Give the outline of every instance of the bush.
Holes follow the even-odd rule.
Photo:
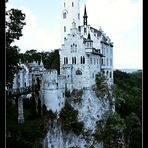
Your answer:
[[[65,104],[64,109],[63,107],[60,113],[60,117],[62,125],[65,131],[66,129],[67,133],[68,131],[72,130],[74,133],[79,135],[82,131],[83,129],[83,122],[78,122],[77,115],[78,115],[78,111],[77,110],[73,110],[75,109],[69,104],[67,100],[66,99]]]

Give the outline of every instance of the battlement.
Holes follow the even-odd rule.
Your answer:
[[[50,69],[43,72],[44,75],[52,75],[50,74],[54,75],[57,75],[57,70],[55,69]]]
[[[63,75],[59,75],[58,78],[58,80],[65,80],[66,78],[67,77]]]
[[[63,67],[61,68],[65,69],[69,69],[73,68],[73,65],[71,64],[66,64],[61,66]]]

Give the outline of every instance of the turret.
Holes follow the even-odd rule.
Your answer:
[[[76,27],[77,29],[80,24],[80,0],[61,0],[61,44],[65,43],[64,42],[64,38],[67,38],[67,36],[70,32],[70,30],[72,27],[72,25],[71,25],[73,21],[74,20],[76,24]]]

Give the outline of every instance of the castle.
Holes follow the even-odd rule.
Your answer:
[[[104,33],[102,29],[96,29],[92,27],[88,24],[88,17],[87,13],[86,6],[84,8],[83,23],[84,24],[80,25],[80,0],[61,0],[61,42],[62,46],[59,50],[60,58],[60,75],[58,75],[57,70],[46,70],[44,67],[43,62],[36,62],[25,64],[21,64],[22,69],[16,74],[14,79],[13,88],[32,86],[32,83],[36,83],[38,79],[40,82],[40,96],[42,104],[46,105],[48,109],[52,109],[55,113],[61,110],[64,105],[65,97],[65,90],[69,90],[71,93],[75,89],[88,89],[92,87],[95,83],[95,75],[100,72],[104,74],[109,85],[113,84],[113,43],[109,37]]]

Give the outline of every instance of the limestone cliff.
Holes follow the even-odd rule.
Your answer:
[[[78,111],[78,121],[79,121],[83,122],[84,126],[82,131],[81,133],[77,135],[71,129],[67,132],[63,129],[60,121],[60,117],[58,116],[51,125],[51,122],[49,125],[50,128],[43,142],[43,147],[46,148],[70,148],[74,147],[81,148],[92,147],[97,148],[101,148],[103,147],[103,143],[96,140],[94,136],[95,133],[98,128],[98,122],[101,121],[105,122],[105,120],[108,114],[108,112],[114,111],[113,105],[109,102],[111,97],[113,101],[113,97],[110,90],[107,91],[109,92],[103,96],[105,97],[101,98],[97,97],[96,92],[95,90],[91,88],[86,88],[88,89],[76,90],[72,92],[70,97],[66,98],[67,100],[74,109]]]

